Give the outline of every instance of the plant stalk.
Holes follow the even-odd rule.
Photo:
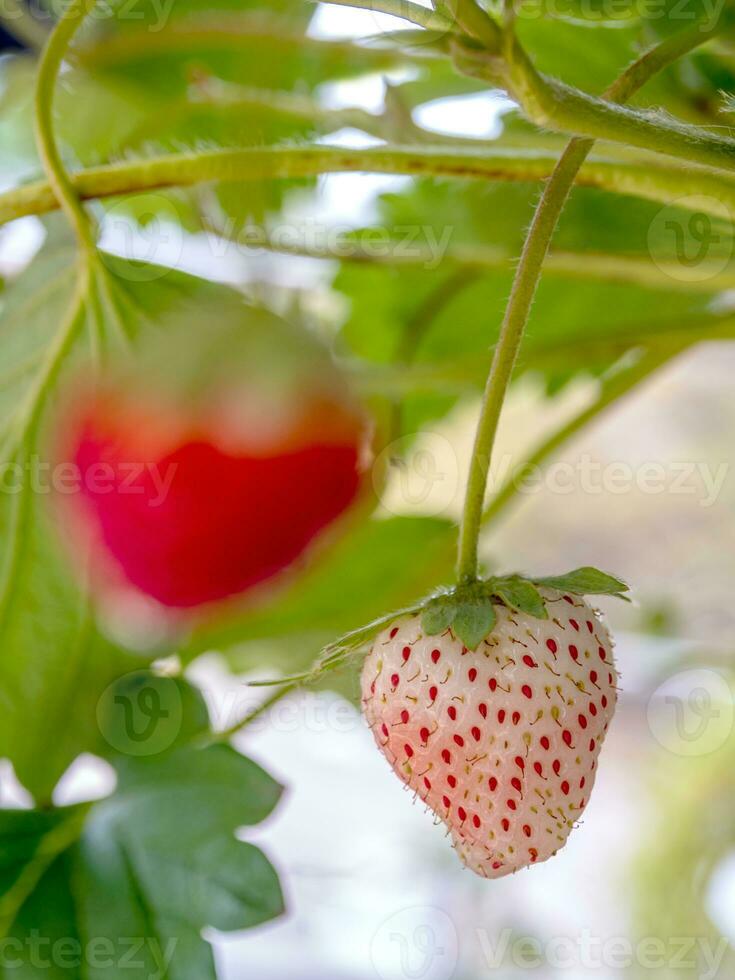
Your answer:
[[[179,153],[88,168],[71,175],[71,186],[81,200],[98,199],[172,187],[184,187],[212,181],[282,180],[330,173],[363,172],[489,180],[530,182],[547,179],[559,158],[553,151],[539,151],[515,148],[448,150],[444,147],[390,146],[351,148],[321,145],[211,150]],[[663,203],[682,197],[681,207],[687,207],[686,198],[697,198],[697,210],[730,221],[735,213],[735,179],[730,175],[653,160],[639,163],[597,158],[584,162],[577,184]],[[42,181],[17,187],[0,195],[0,225],[24,216],[46,214],[59,208],[59,199],[50,183]]]
[[[478,573],[478,546],[490,463],[500,417],[521,343],[553,236],[578,174],[594,145],[594,139],[573,138],[567,146],[545,188],[537,208],[521,255],[487,382],[477,429],[459,538],[458,578],[461,583],[475,581]],[[717,30],[705,31],[698,27],[666,40],[643,55],[627,68],[605,94],[607,100],[623,101],[629,98],[656,73],[709,39]]]
[[[90,255],[96,254],[95,235],[92,225],[63,163],[53,129],[53,114],[56,82],[70,42],[86,16],[96,4],[97,0],[71,0],[50,37],[41,57],[38,73],[35,96],[35,131],[38,150],[50,187],[56,199],[65,212],[82,248]]]

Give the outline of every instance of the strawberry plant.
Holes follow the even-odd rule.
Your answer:
[[[2,472],[0,507],[0,757],[8,760],[25,806],[0,810],[0,934],[14,961],[0,960],[2,976],[36,976],[37,938],[71,945],[74,955],[49,961],[49,977],[216,977],[211,930],[232,934],[278,918],[285,904],[270,858],[241,833],[282,807],[279,782],[229,743],[294,688],[329,687],[354,702],[395,774],[447,828],[461,861],[484,878],[500,878],[557,855],[587,807],[620,694],[613,642],[595,597],[625,601],[637,565],[609,570],[601,539],[565,540],[555,567],[501,567],[494,534],[529,481],[582,431],[696,344],[733,338],[735,8],[731,2],[581,3],[379,0],[213,0],[166,3],[70,0],[38,10],[15,2],[0,14],[17,47],[0,64],[1,222],[12,253],[25,227],[43,241],[27,262],[12,254],[0,297]],[[465,408],[479,404],[460,508],[392,507],[405,459],[435,431],[454,433]],[[366,219],[345,195],[348,231],[325,224],[316,240],[294,226],[323,200],[324,177],[350,173],[403,177]],[[211,650],[267,691],[261,705],[218,723],[196,682],[198,658]],[[507,398],[527,384],[544,391],[530,454],[499,483],[497,436]],[[80,759],[103,759],[114,786],[99,800],[65,801],[60,788]],[[472,133],[454,137],[421,124],[434,101],[478,96]],[[362,42],[323,36],[319,19],[340,8],[363,12],[375,29]],[[380,109],[336,103],[330,93],[378,75],[387,77]],[[557,426],[555,399],[583,390],[586,401]],[[296,271],[302,258],[320,267],[303,289]],[[619,520],[599,498],[599,525]],[[142,939],[135,967],[126,962],[132,938]]]

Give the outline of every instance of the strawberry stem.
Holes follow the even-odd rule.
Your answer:
[[[474,444],[459,540],[458,575],[459,582],[470,582],[478,577],[478,544],[483,515],[489,467],[501,413],[550,244],[578,173],[594,145],[594,140],[576,137],[569,142],[547,184],[535,212],[517,269],[486,385]],[[655,74],[723,29],[725,22],[721,21],[707,29],[701,24],[675,35],[650,49],[628,67],[605,93],[607,101],[625,102]]]

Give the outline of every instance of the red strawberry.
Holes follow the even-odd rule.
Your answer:
[[[424,635],[419,614],[399,619],[377,638],[362,670],[363,709],[377,743],[397,774],[447,824],[462,861],[484,877],[500,877],[555,855],[584,811],[594,783],[598,755],[615,708],[617,676],[609,633],[595,612],[580,598],[543,588],[549,618],[544,620],[497,605],[497,623],[475,652],[468,651],[449,629],[441,636]]]
[[[364,419],[345,392],[343,382],[324,352],[299,338],[295,353],[293,331],[272,317],[266,317],[266,336],[258,329],[265,315],[252,325],[245,352],[236,349],[241,337],[225,345],[214,326],[182,354],[170,339],[151,358],[76,394],[71,413],[66,412],[61,457],[74,463],[79,473],[81,523],[92,536],[104,568],[167,607],[189,608],[236,595],[278,574],[296,560],[317,536],[355,500],[361,483],[360,467],[365,431]],[[305,349],[308,371],[296,362]]]

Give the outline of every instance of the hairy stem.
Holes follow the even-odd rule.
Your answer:
[[[569,143],[547,185],[534,215],[517,270],[486,386],[475,440],[459,541],[458,574],[460,581],[472,581],[478,574],[478,544],[486,491],[489,466],[503,404],[551,241],[578,174],[593,145],[593,141],[576,138]],[[676,39],[668,39],[633,63],[605,94],[607,99],[627,99],[658,71],[707,39],[708,35],[697,28]]]
[[[501,413],[543,265],[552,237],[574,181],[576,170],[572,156],[567,153],[549,182],[536,211],[523,251],[488,377],[474,445],[459,541],[458,574],[460,581],[471,581],[476,578],[478,561],[478,542],[490,460]]]
[[[448,0],[447,5],[452,14],[457,27],[464,31],[471,37],[479,40],[487,52],[499,54],[502,47],[502,34],[501,30],[494,20],[473,0]]]
[[[622,84],[629,89],[627,95],[595,97],[538,72],[516,38],[502,45],[499,29],[473,0],[453,0],[452,4],[459,24],[474,41],[455,36],[452,43],[457,67],[468,74],[485,79],[503,88],[518,101],[528,119],[539,126],[554,131],[595,139],[604,139],[675,157],[716,169],[735,170],[735,140],[663,115],[620,105],[657,71],[693,47],[684,44],[680,52],[667,60],[665,50],[650,63],[645,63]],[[700,21],[685,33],[697,36],[696,44],[701,44],[733,27],[735,15],[731,6],[723,10],[716,21]],[[677,41],[663,42],[676,47]]]
[[[89,218],[80,202],[78,194],[68,175],[60,154],[53,130],[53,112],[56,81],[69,44],[86,15],[96,4],[97,0],[72,0],[63,13],[44,50],[39,66],[35,97],[35,115],[36,138],[39,154],[53,194],[65,212],[81,244],[88,254],[95,254],[95,238]]]
[[[385,146],[355,149],[324,145],[299,147],[285,146],[181,153],[90,168],[71,175],[71,186],[82,201],[219,180],[287,179],[339,172],[365,172],[491,180],[536,181],[549,177],[558,159],[553,152],[518,149],[487,149]],[[584,163],[577,180],[578,184],[664,203],[681,198],[683,207],[696,196],[696,210],[729,220],[735,213],[735,180],[729,176],[661,162],[631,163],[598,157]],[[59,200],[50,182],[36,182],[0,194],[0,224],[28,215],[49,213],[59,207]]]

